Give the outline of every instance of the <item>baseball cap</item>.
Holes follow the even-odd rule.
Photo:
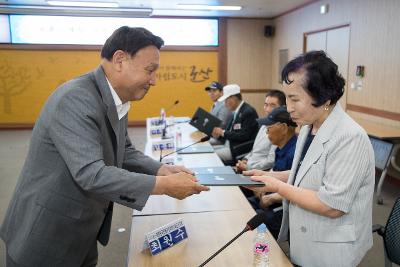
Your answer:
[[[223,88],[222,84],[216,81],[213,81],[210,85],[205,88],[206,91],[210,91],[208,90],[213,89],[223,90]]]
[[[289,113],[288,112],[286,106],[282,106],[274,109],[272,111],[267,117],[261,118],[256,121],[261,125],[265,125],[267,126],[272,125],[279,122],[280,123],[286,123],[288,126],[297,127],[297,124],[294,122],[292,120]]]
[[[230,84],[223,87],[223,95],[217,100],[220,102],[224,101],[229,97],[233,95],[239,94],[240,92],[240,86],[236,84]]]

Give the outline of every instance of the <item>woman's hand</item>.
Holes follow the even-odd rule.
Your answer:
[[[279,185],[283,183],[283,182],[271,176],[263,175],[265,176],[253,176],[252,175],[251,180],[261,182],[265,184],[265,186],[259,187],[251,187],[250,189],[256,192],[271,192],[273,193],[278,192],[279,189]]]
[[[253,170],[243,171],[243,175],[248,176],[257,176],[268,175],[268,172],[266,171],[259,170],[255,169],[251,169]]]
[[[261,197],[260,200],[260,207],[264,208],[265,209],[272,205],[276,203],[280,203],[282,202],[282,198],[279,194],[275,193],[271,193],[273,194],[267,194]]]

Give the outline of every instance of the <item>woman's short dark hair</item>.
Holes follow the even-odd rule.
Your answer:
[[[330,100],[331,105],[336,103],[340,99],[344,92],[345,81],[338,71],[338,66],[328,57],[324,51],[310,51],[299,56],[289,62],[282,71],[282,79],[286,84],[290,84],[294,81],[289,80],[289,74],[297,72],[301,70],[305,70],[305,79],[302,86],[306,91],[314,100],[313,106],[318,107],[323,105],[326,101]]]
[[[285,106],[286,104],[286,99],[285,95],[282,91],[278,90],[277,90],[273,89],[275,90],[270,90],[266,95],[266,97],[273,97],[277,98],[280,106]]]
[[[122,26],[113,32],[113,33],[106,41],[101,51],[101,57],[106,59],[111,60],[114,54],[117,50],[121,50],[128,53],[132,56],[134,56],[138,50],[151,45],[155,46],[159,49],[164,45],[164,41],[159,37],[154,35],[149,31],[145,28],[135,27]]]

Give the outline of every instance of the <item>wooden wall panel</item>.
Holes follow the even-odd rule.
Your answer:
[[[361,119],[373,122],[377,124],[380,124],[388,126],[392,126],[398,128],[399,121],[396,121],[384,118],[371,115],[363,113],[347,110],[347,113],[352,117],[357,119]]]
[[[264,117],[265,115],[263,108],[265,97],[267,91],[263,92],[257,92],[252,92],[251,93],[247,92],[243,92],[242,94],[244,101],[245,101],[255,108],[259,116],[260,117]]]
[[[227,19],[227,83],[238,83],[242,88],[265,89],[270,88],[271,80],[271,58],[272,38],[266,38],[264,35],[264,26],[272,24],[272,22],[268,20],[256,19]]]

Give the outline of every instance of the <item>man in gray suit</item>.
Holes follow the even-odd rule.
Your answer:
[[[225,128],[232,118],[233,117],[233,113],[225,106],[224,102],[219,102],[218,100],[223,94],[223,85],[217,81],[213,81],[210,85],[205,88],[211,100],[214,102],[210,113],[221,120],[222,122],[220,126],[221,128]]]
[[[97,240],[103,245],[107,244],[109,238],[112,214],[113,201],[141,211],[150,194],[164,194],[180,199],[209,189],[198,184],[187,168],[163,165],[146,156],[134,148],[127,133],[127,114],[131,101],[141,100],[155,83],[156,78],[155,73],[159,65],[159,49],[164,44],[161,38],[142,28],[132,28],[124,26],[116,30],[107,40],[101,52],[102,64],[94,71],[63,84],[49,97],[34,127],[29,151],[1,229],[0,234],[6,245],[7,253],[7,266],[95,266],[97,262]]]
[[[221,120],[222,122],[220,126],[223,130],[232,119],[233,117],[233,113],[225,106],[224,102],[219,102],[218,100],[223,94],[223,85],[217,81],[213,81],[210,85],[205,88],[205,90],[208,94],[210,98],[213,102],[213,105],[210,113]],[[211,138],[209,142],[213,145],[222,145],[225,143],[221,141],[214,138]]]

